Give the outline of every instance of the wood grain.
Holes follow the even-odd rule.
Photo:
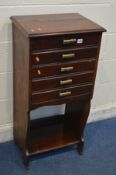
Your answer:
[[[37,154],[65,147],[74,144],[78,144],[78,150],[81,155],[83,151],[84,143],[83,135],[90,109],[90,104],[93,94],[97,69],[102,33],[105,29],[77,13],[78,14],[66,14],[44,15],[19,16],[11,17],[13,24],[13,73],[14,95],[13,94],[14,102],[14,137],[15,141],[22,151],[24,159],[25,166],[29,166],[29,157]],[[66,104],[65,114],[61,116],[53,116],[42,118],[38,112],[38,120],[30,120],[31,111],[42,106],[58,105],[61,104]],[[61,82],[69,82],[65,84]]]
[[[28,38],[25,38],[15,25],[13,25],[13,55],[14,59],[13,60],[13,75],[14,93],[14,101],[13,99],[14,107],[14,137],[16,142],[24,152],[26,151],[27,147],[27,138],[29,118],[28,119],[29,105],[29,45]]]
[[[97,24],[77,13],[72,13],[74,14],[69,13],[71,14],[55,14],[39,15],[21,16],[15,16],[11,17],[11,18],[17,26],[21,28],[22,32],[28,36],[33,37],[43,35],[50,35],[54,33],[56,35],[67,33],[75,33],[96,32],[101,32],[105,31],[105,29]]]

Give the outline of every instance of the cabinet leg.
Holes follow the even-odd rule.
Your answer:
[[[84,154],[83,153],[84,145],[84,139],[82,137],[81,141],[77,144],[77,149],[80,155]]]
[[[23,158],[24,164],[27,170],[29,167],[29,156],[25,154],[24,153]]]

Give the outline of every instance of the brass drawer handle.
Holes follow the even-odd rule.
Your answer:
[[[66,96],[71,95],[71,91],[65,91],[67,92],[63,92],[59,93],[59,96],[62,97]]]
[[[69,80],[62,80],[60,81],[60,85],[68,84],[72,83],[72,79],[67,79]]]
[[[63,42],[64,45],[71,44],[72,44],[76,43],[76,39],[74,38],[70,39],[64,39]]]
[[[64,59],[70,58],[74,58],[75,56],[75,54],[73,53],[69,53],[71,54],[63,54],[62,57]]]
[[[70,67],[61,67],[61,72],[70,71],[74,69],[74,67],[72,66]]]

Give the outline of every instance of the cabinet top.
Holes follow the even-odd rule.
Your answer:
[[[75,33],[79,33],[98,32],[102,32],[106,31],[104,28],[90,20],[86,18],[78,13],[72,13],[66,14],[55,14],[37,15],[19,16],[12,16],[11,19],[15,24],[26,36],[30,37],[48,35],[54,35],[71,33],[71,34]]]

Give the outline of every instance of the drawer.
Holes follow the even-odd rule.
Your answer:
[[[55,36],[47,36],[31,38],[30,41],[31,41],[30,45],[31,43],[31,51],[42,50],[52,49],[63,48],[76,47],[89,46],[94,45],[98,45],[100,41],[100,34],[98,33],[86,33],[82,34],[72,34]]]
[[[64,76],[60,76],[52,78],[43,78],[41,81],[40,79],[34,80],[32,82],[32,91],[36,91],[48,89],[54,89],[59,87],[63,87],[70,86],[73,84],[73,85],[85,83],[89,83],[93,82],[94,72],[86,72],[88,73],[75,74],[73,75],[71,74],[67,76],[66,75]]]
[[[90,48],[82,48],[63,50],[56,51],[40,52],[33,52],[32,57],[32,62],[33,66],[34,64],[36,65],[50,63],[58,62],[73,61],[83,59],[95,58],[97,55],[97,47],[94,47]]]
[[[37,93],[37,92],[32,94],[32,104],[35,104],[47,101],[58,100],[62,99],[63,98],[69,98],[74,96],[78,96],[83,94],[87,94],[92,92],[93,84],[88,84],[84,85],[78,86],[68,88],[64,88],[50,91],[45,91],[41,92],[43,91]]]
[[[81,72],[94,70],[95,68],[96,60],[94,59],[90,60],[86,60],[77,62],[71,62],[63,64],[54,64],[53,66],[53,64],[45,66],[35,67],[32,68],[32,78],[46,77],[49,76],[63,75],[66,74],[68,75],[70,73]]]

